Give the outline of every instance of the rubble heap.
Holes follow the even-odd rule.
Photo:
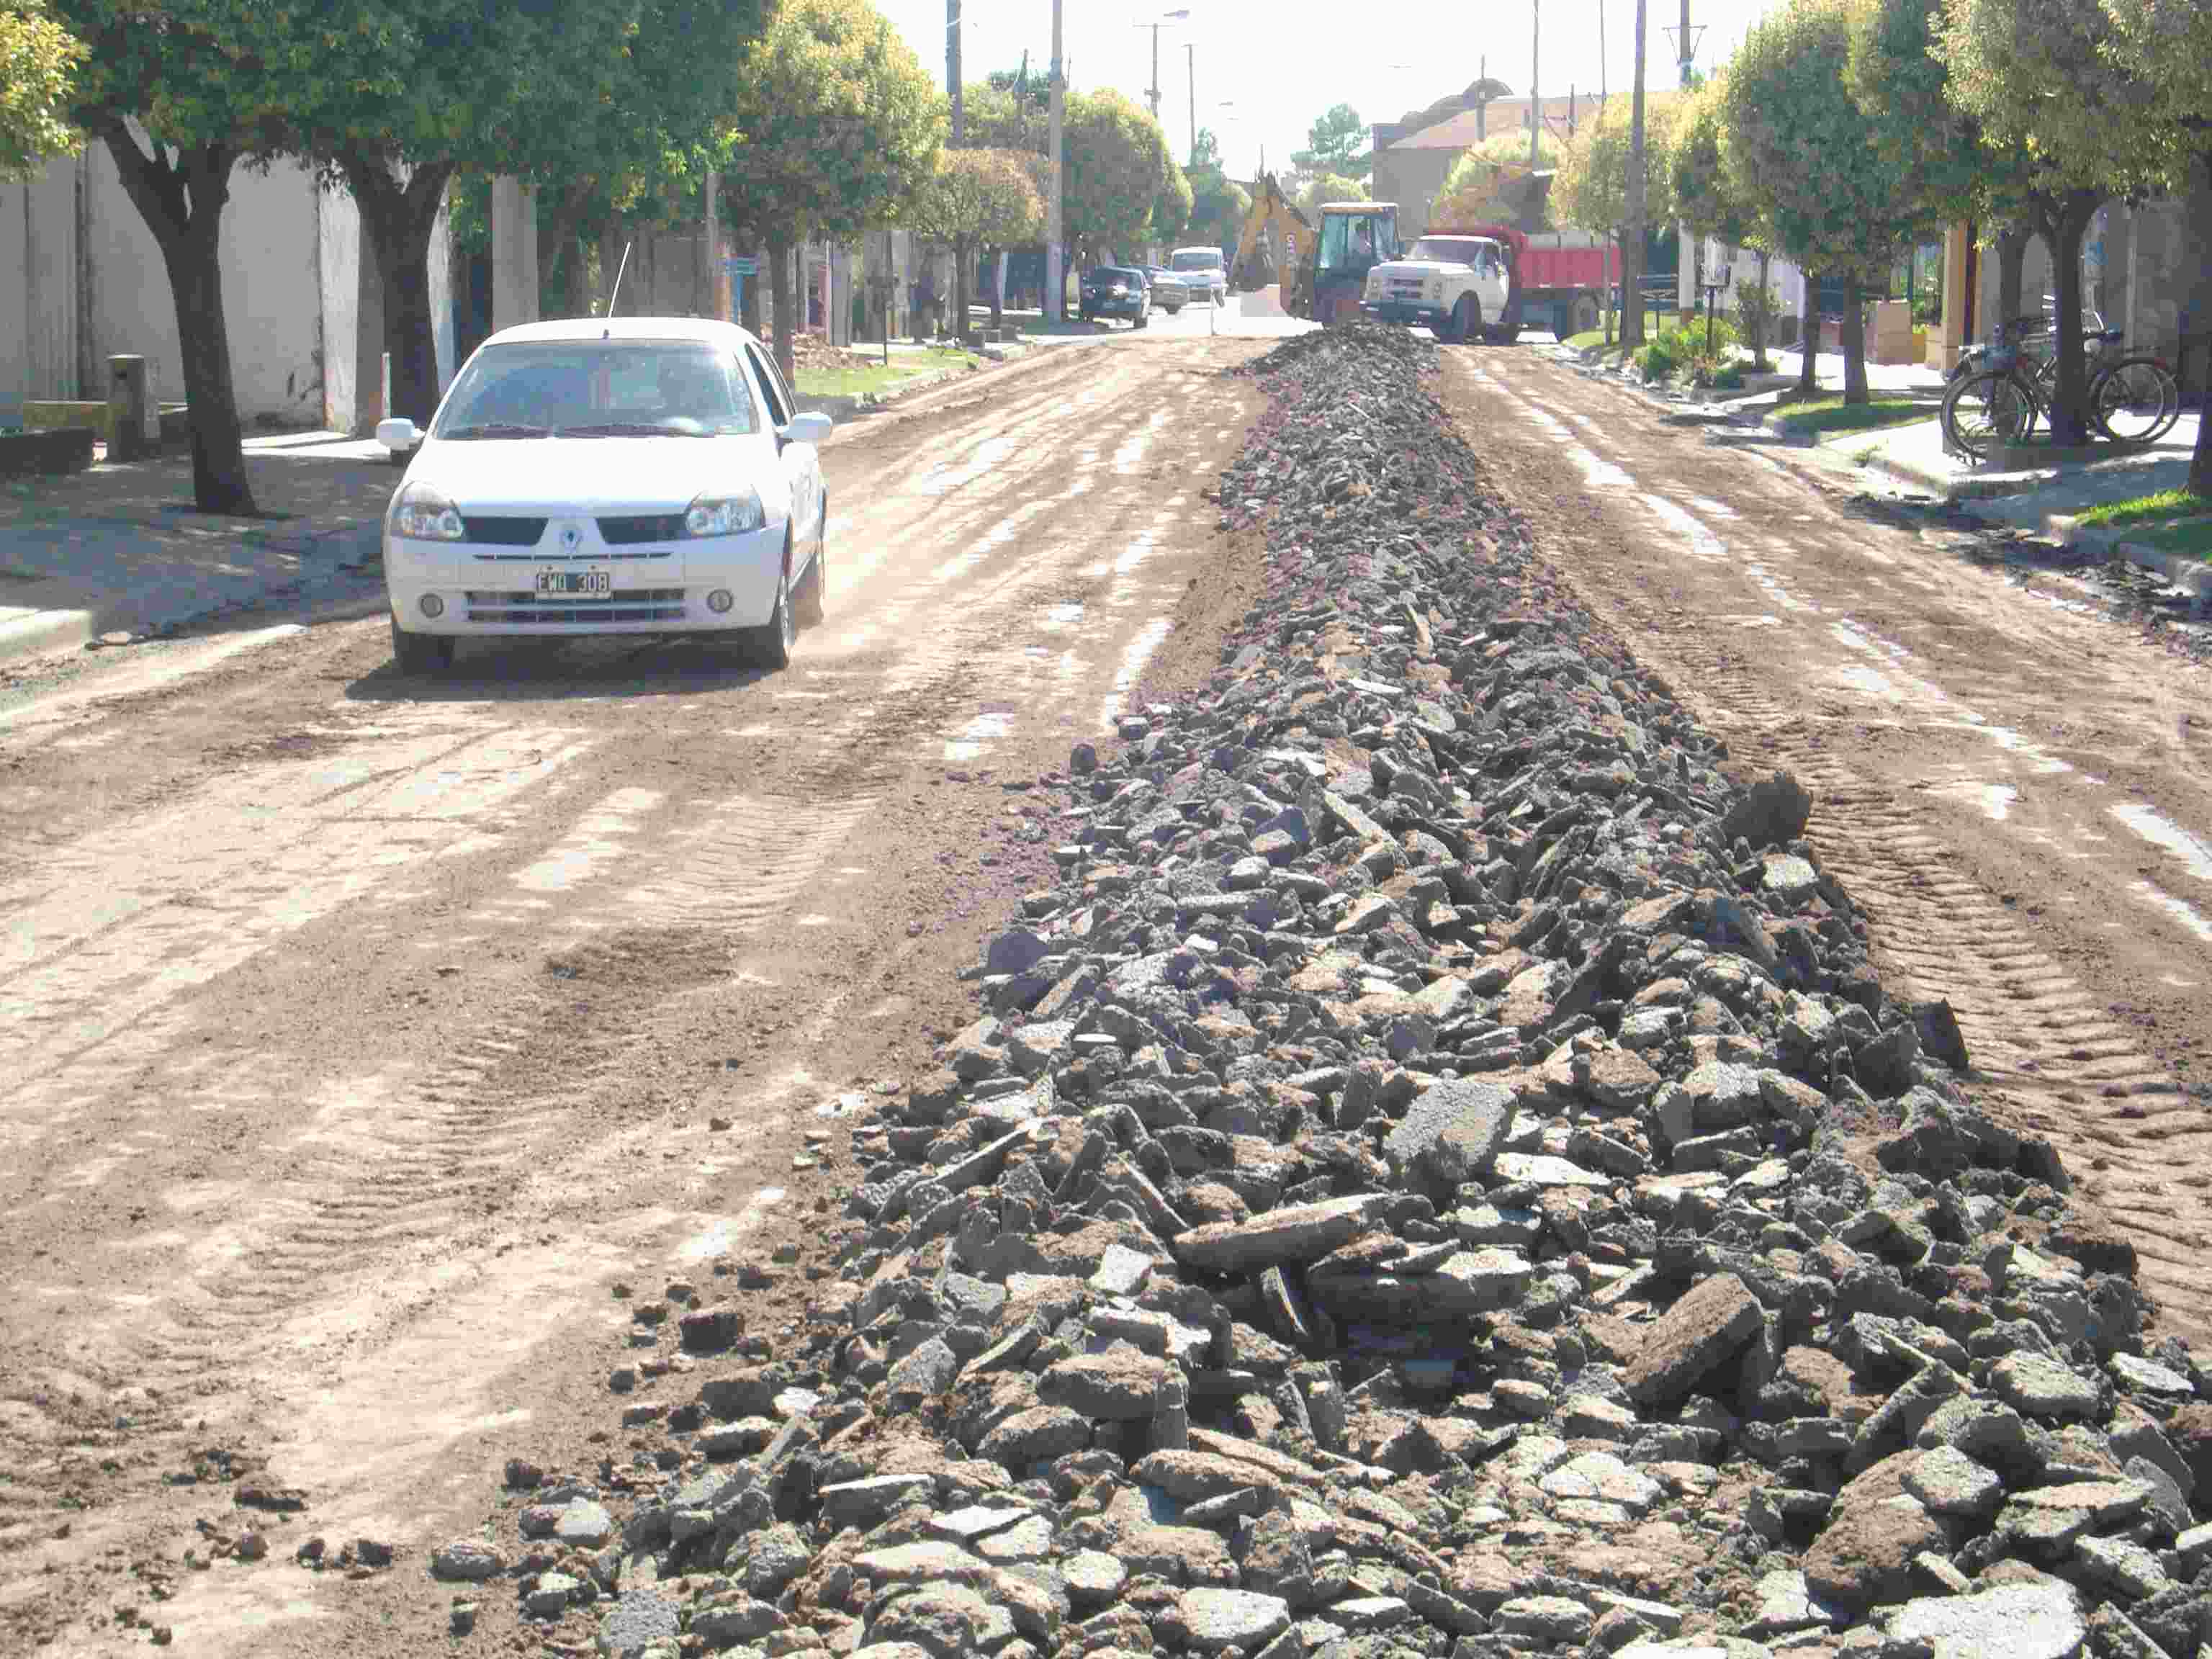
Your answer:
[[[1057,887],[1031,896],[976,975],[988,1010],[854,1141],[866,1170],[849,1212],[867,1228],[822,1289],[811,1348],[744,1342],[738,1303],[684,1313],[685,1397],[629,1407],[670,1438],[617,1536],[597,1487],[539,1490],[523,1530],[551,1540],[523,1579],[538,1611],[602,1599],[601,1650],[953,1656],[1486,1656],[1563,1650],[1728,1659],[1789,1650],[1908,1658],[2194,1659],[2212,1633],[2212,1534],[2191,1505],[2212,1474],[2212,1380],[2177,1341],[2150,1342],[2130,1245],[2074,1212],[2058,1158],[1977,1108],[1958,1080],[1967,1058],[1947,1007],[1896,1000],[1868,967],[1863,923],[1802,836],[1812,803],[1787,776],[1736,788],[1720,750],[1538,561],[1429,390],[1432,349],[1400,332],[1353,328],[1295,339],[1258,364],[1269,407],[1218,491],[1224,526],[1264,526],[1270,586],[1204,696],[1127,719],[1109,754],[1074,750]]]

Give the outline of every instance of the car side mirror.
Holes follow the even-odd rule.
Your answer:
[[[423,435],[411,420],[401,416],[379,421],[375,434],[377,442],[388,450],[396,453],[411,450],[416,447]]]
[[[798,442],[817,446],[826,441],[833,428],[833,422],[828,415],[818,412],[805,412],[794,416],[782,434],[787,442]]]

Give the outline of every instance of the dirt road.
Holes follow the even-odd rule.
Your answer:
[[[1053,836],[1033,785],[1154,678],[1211,670],[1219,622],[1243,611],[1254,558],[1218,537],[1207,490],[1256,406],[1249,386],[1218,375],[1261,341],[1141,340],[996,374],[831,443],[830,616],[787,674],[764,678],[705,648],[580,642],[464,653],[448,681],[397,679],[381,622],[239,632],[157,647],[60,693],[19,685],[0,714],[0,1651],[136,1650],[160,1623],[184,1652],[414,1654],[443,1616],[422,1551],[485,1518],[506,1456],[592,1471],[633,1306],[744,1263],[805,1284],[771,1254],[830,1224],[852,1102],[906,1077],[969,1009],[955,975],[1048,864]],[[307,1537],[398,1544],[399,1565],[359,1579],[294,1564]],[[265,1561],[209,1560],[250,1524],[265,1529]],[[504,1606],[461,1650],[504,1646],[515,1630]],[[268,1490],[264,1508],[238,1508],[241,1474]]]
[[[2007,569],[1988,532],[1808,481],[1759,443],[1670,424],[1638,398],[1536,352],[1449,353],[1446,385],[1474,443],[1589,602],[1695,706],[1747,771],[1790,768],[1816,796],[1809,839],[1867,912],[1882,966],[1954,1005],[1984,1097],[2058,1141],[2078,1179],[2138,1245],[2143,1275],[2177,1328],[2199,1343],[2212,1334],[2212,1289],[2200,1260],[2212,1226],[2212,673],[2104,611],[2085,583]]]

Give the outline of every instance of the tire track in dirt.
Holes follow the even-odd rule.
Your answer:
[[[1946,826],[1953,810],[1924,780],[1888,781],[1898,756],[1930,727],[1981,731],[2006,748],[2016,742],[1916,676],[1929,671],[1908,650],[1805,592],[1802,585],[1835,562],[1838,534],[1874,542],[1856,556],[1910,567],[1921,555],[1910,535],[1848,520],[1809,490],[1787,512],[1771,480],[1742,489],[1746,458],[1701,450],[1693,492],[1678,468],[1652,491],[1620,454],[1591,452],[1602,431],[1584,416],[1573,433],[1493,372],[1455,361],[1463,408],[1510,412],[1554,441],[1548,457],[1531,458],[1510,424],[1486,419],[1480,430],[1492,453],[1506,447],[1534,488],[1513,491],[1539,526],[1539,544],[1588,602],[1675,686],[1749,775],[1781,767],[1796,774],[1816,800],[1807,838],[1864,915],[1882,964],[1923,995],[1948,997],[1966,1037],[1978,1095],[2019,1124],[2057,1140],[2080,1188],[2137,1243],[2142,1279],[2170,1322],[2196,1340],[2212,1334],[2212,1292],[2197,1257],[2212,1229],[2212,1120],[2100,990],[2051,953],[2021,920],[2021,898],[1978,875],[1977,845]],[[1570,467],[1588,491],[1578,515],[1540,498]],[[1817,632],[1843,648],[1824,664],[1802,643]],[[1707,601],[1734,586],[1740,613],[1715,616]]]
[[[828,626],[803,635],[793,671],[768,679],[731,672],[706,650],[467,661],[446,685],[392,684],[364,624],[358,665],[334,671],[330,633],[267,644],[253,680],[227,681],[217,744],[160,696],[137,714],[169,744],[192,744],[201,771],[165,756],[162,790],[9,874],[9,887],[65,916],[102,896],[110,921],[0,963],[60,1069],[0,1097],[0,1145],[54,1137],[49,1167],[21,1173],[28,1236],[97,1245],[118,1268],[111,1283],[44,1249],[20,1252],[10,1294],[57,1312],[44,1326],[10,1322],[28,1381],[0,1392],[0,1554],[48,1565],[0,1570],[0,1635],[63,1627],[131,1551],[174,1564],[180,1516],[228,1504],[227,1491],[164,1486],[217,1450],[319,1471],[316,1511],[414,1523],[376,1419],[405,1417],[409,1457],[476,1431],[497,1364],[472,1337],[448,1361],[422,1334],[522,1270],[500,1266],[579,1200],[670,1205],[663,1159],[682,1157],[681,1204],[711,1212],[782,1170],[813,1102],[876,1074],[845,1069],[895,1041],[877,1028],[952,980],[945,953],[975,905],[1010,902],[1023,857],[1000,840],[1019,796],[931,787],[992,777],[1005,751],[1033,777],[1158,641],[1186,579],[1164,565],[1212,533],[1191,474],[1236,441],[1241,393],[1212,379],[1221,362],[1260,346],[1225,344],[1043,369],[977,408],[825,451],[838,519]],[[556,1249],[535,1267],[561,1310],[605,1266],[565,1269]],[[334,1400],[350,1402],[340,1455],[301,1443]],[[297,1569],[271,1561],[268,1615],[296,1616]],[[67,787],[70,732],[40,728],[51,787]],[[701,1147],[707,1106],[746,1114],[747,1133]],[[903,906],[940,884],[958,896],[923,928]],[[1213,418],[1188,419],[1184,377],[1204,375]],[[53,1048],[64,1010],[87,1028],[77,1048]],[[233,1591],[204,1575],[183,1581],[228,1608]],[[99,744],[112,738],[96,708],[70,716]],[[884,846],[890,812],[911,825],[912,846]],[[76,1504],[74,1535],[57,1544],[54,1516]]]

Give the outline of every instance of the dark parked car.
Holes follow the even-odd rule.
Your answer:
[[[1138,328],[1148,325],[1152,298],[1144,271],[1127,267],[1097,267],[1085,276],[1080,287],[1079,315],[1085,322],[1097,318],[1123,317]]]

